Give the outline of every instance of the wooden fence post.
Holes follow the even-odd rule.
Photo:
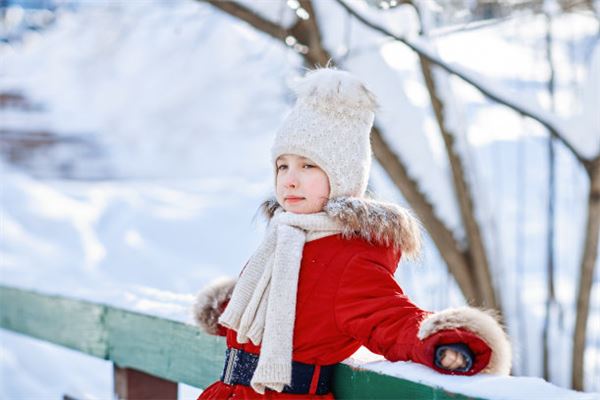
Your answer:
[[[129,368],[122,368],[113,363],[114,379],[114,392],[117,399],[122,400],[177,400],[178,387],[177,383],[147,374],[137,370]]]

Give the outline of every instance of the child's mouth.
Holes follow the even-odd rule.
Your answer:
[[[302,198],[287,198],[286,201],[291,203],[295,203],[300,201],[304,199]]]

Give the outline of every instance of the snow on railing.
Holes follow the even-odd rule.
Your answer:
[[[0,327],[82,352],[92,356],[112,361],[115,369],[115,393],[118,398],[150,398],[177,399],[177,381],[203,389],[220,377],[225,349],[224,338],[204,334],[196,326],[100,304],[0,285]],[[423,366],[406,362],[391,363],[385,360],[367,360],[358,354],[336,367],[333,391],[336,398],[353,399],[379,398],[424,399],[521,399],[525,398],[562,399],[593,399],[596,394],[576,392],[556,387],[538,378],[518,377],[501,377],[486,375],[463,377],[441,375]]]

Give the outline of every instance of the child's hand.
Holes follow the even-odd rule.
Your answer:
[[[437,367],[451,372],[452,374],[457,373],[466,373],[470,371],[475,361],[475,357],[471,349],[465,343],[458,343],[446,344],[437,346],[435,352],[435,359],[434,363]]]
[[[445,349],[442,355],[440,362],[443,367],[450,370],[461,369],[466,367],[467,363],[465,358],[462,353],[456,351],[451,349]]]

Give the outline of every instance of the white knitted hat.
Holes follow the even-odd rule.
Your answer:
[[[374,114],[377,104],[375,96],[367,89],[363,83],[350,73],[330,68],[323,68],[310,71],[293,86],[297,99],[296,103],[278,131],[272,149],[272,160],[276,173],[275,160],[283,154],[294,154],[306,157],[313,161],[327,174],[330,184],[330,198],[345,196],[363,197],[366,191],[371,163],[370,133],[374,119]]]

